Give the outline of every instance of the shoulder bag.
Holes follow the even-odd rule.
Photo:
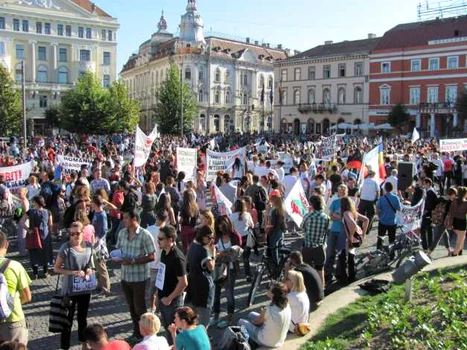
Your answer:
[[[52,298],[50,303],[49,316],[49,332],[54,333],[60,333],[66,329],[70,329],[71,323],[68,317],[69,313],[70,299],[68,295],[63,295],[58,292],[58,288],[60,279],[60,275],[58,275],[57,282],[55,292]]]

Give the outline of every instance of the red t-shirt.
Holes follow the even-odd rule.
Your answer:
[[[443,161],[444,165],[444,170],[445,172],[449,172],[453,170],[453,166],[454,162],[450,159],[446,159]]]
[[[132,349],[128,343],[122,340],[116,340],[109,342],[107,345],[102,348],[102,350],[130,350]]]

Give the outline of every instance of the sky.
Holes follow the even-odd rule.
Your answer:
[[[211,30],[235,36],[244,39],[249,36],[253,42],[255,40],[276,45],[281,44],[286,48],[303,51],[321,44],[327,40],[338,41],[365,39],[370,32],[382,37],[383,33],[398,24],[417,21],[417,6],[420,0],[284,0],[197,0],[198,11],[202,16],[206,30]],[[152,33],[156,32],[162,9],[164,10],[169,32],[177,32],[181,16],[185,11],[187,0],[93,0],[96,4],[118,20],[120,28],[117,34],[118,49],[117,72],[121,71],[123,65],[132,53],[137,52],[139,45],[150,38]]]

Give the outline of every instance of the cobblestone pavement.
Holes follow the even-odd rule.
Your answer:
[[[120,287],[120,272],[119,267],[109,264],[109,272],[111,279],[113,296],[108,297],[92,296],[88,317],[88,324],[98,322],[104,325],[111,339],[121,339],[130,335],[132,330],[129,312]],[[57,276],[52,274],[51,278],[34,280],[31,287],[34,302],[24,305],[24,309],[29,327],[29,348],[34,350],[59,349],[59,335],[48,333],[48,313],[50,299],[54,292],[57,281]],[[237,302],[234,322],[245,316],[250,312],[259,308],[266,303],[266,283],[263,284],[253,306],[247,309],[245,308],[248,291],[251,284],[247,283],[242,270],[238,279],[235,293]],[[372,230],[360,251],[364,252],[374,248],[376,241],[376,229]],[[19,257],[15,249],[14,240],[8,257],[19,260],[30,272],[28,257]],[[301,241],[300,237],[292,235],[286,235],[286,245],[292,248],[296,248],[300,246]],[[221,337],[222,331],[216,328],[210,328],[209,333],[213,341],[213,348],[216,349],[216,342]],[[75,320],[72,336],[73,349],[80,349],[77,333],[77,324]],[[434,258],[445,257],[446,253],[444,248],[440,247],[433,254]],[[252,262],[253,266],[261,260],[252,253]],[[225,298],[223,298],[220,305],[225,307]],[[59,243],[53,248],[58,249]],[[221,313],[221,317],[226,315]]]

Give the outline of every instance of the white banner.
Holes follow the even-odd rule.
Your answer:
[[[92,160],[83,158],[66,156],[61,155],[57,155],[57,160],[60,167],[61,167],[62,173],[70,173],[73,171],[79,172],[81,170],[81,166],[85,164],[86,165],[88,166],[88,169],[91,169],[92,164]]]
[[[217,186],[213,183],[211,186],[211,195],[212,201],[214,206],[217,206],[217,210],[219,215],[226,215],[230,216],[232,213],[232,204],[228,198],[221,192]]]
[[[134,167],[139,167],[143,166],[146,162],[149,156],[151,149],[153,143],[157,136],[157,130],[156,126],[148,137],[137,125],[136,130],[135,142],[134,159]]]
[[[327,159],[329,159],[334,156],[338,149],[337,148],[337,138],[335,133],[334,135],[327,137],[323,137],[321,143],[319,147],[319,152],[317,153],[320,153],[322,158]]]
[[[197,161],[197,149],[193,148],[181,148],[177,147],[176,156],[176,161],[178,172],[182,171],[186,174],[185,181],[195,181],[196,177]]]
[[[440,152],[445,152],[460,151],[467,150],[467,138],[463,139],[450,139],[440,140]]]
[[[286,176],[287,175],[290,174],[290,168],[293,167],[294,163],[293,157],[288,154],[284,152],[278,152],[279,156],[280,156],[280,160],[284,162],[283,168]]]
[[[216,179],[218,171],[227,172],[232,168],[235,158],[239,157],[243,165],[245,164],[246,148],[245,147],[229,152],[215,152],[207,149],[206,181],[213,181]]]
[[[308,212],[309,208],[309,204],[304,191],[301,181],[297,179],[297,181],[289,193],[284,202],[286,212],[299,227],[301,226],[304,217]]]
[[[33,169],[33,161],[26,163],[22,164],[8,167],[0,167],[0,176],[3,177],[5,186],[11,190],[14,190],[22,187],[26,185],[29,177]]]

